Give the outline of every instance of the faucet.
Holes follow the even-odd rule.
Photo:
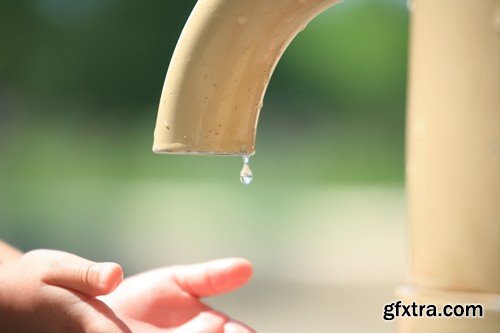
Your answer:
[[[398,326],[400,332],[455,332],[467,327],[476,332],[498,332],[500,322],[500,0],[410,0],[411,28],[410,63],[406,134],[407,144],[406,171],[410,248],[410,280],[395,293],[402,302],[424,304],[481,304],[484,308],[484,319],[401,317]],[[182,32],[170,63],[161,98],[154,136],[153,152],[158,153],[251,156],[255,151],[255,137],[259,114],[266,89],[276,64],[291,41],[316,16],[338,2],[334,0],[198,0]]]

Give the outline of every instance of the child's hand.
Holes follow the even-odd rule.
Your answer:
[[[37,250],[28,253],[9,263],[0,266],[0,322],[2,332],[91,332],[100,333],[131,332],[129,328],[103,303],[93,296],[108,294],[122,281],[122,271],[119,265],[111,263],[95,263],[68,253],[48,250]]]
[[[201,302],[199,298],[203,297],[212,296],[231,291],[243,285],[250,279],[252,272],[251,264],[247,261],[242,259],[224,259],[196,265],[172,267],[153,270],[125,279],[115,291],[105,296],[99,297],[106,304],[131,328],[134,333],[158,333],[162,332],[189,333],[248,333],[253,331],[242,324],[232,320],[223,314],[212,309],[207,305]]]
[[[113,292],[122,280],[122,271],[119,265],[111,263],[95,263],[68,253],[48,250],[38,250],[30,252],[7,264],[0,265],[0,324],[3,332],[44,332],[57,333],[61,332],[112,333],[149,333],[162,332],[193,333],[197,332],[210,333],[242,333],[253,332],[249,328],[232,320],[201,302],[200,297],[212,296],[236,289],[248,281],[251,275],[251,264],[241,259],[225,259],[197,265],[157,269],[127,279]]]

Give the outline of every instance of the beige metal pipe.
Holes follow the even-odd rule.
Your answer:
[[[416,0],[412,4],[409,95],[407,125],[407,185],[411,242],[411,283],[418,287],[402,288],[399,294],[408,301],[414,300],[422,303],[482,303],[487,311],[483,319],[450,319],[402,320],[402,332],[500,332],[500,0]]]
[[[430,1],[418,0],[412,16],[412,27],[409,100],[408,107],[408,129],[407,183],[413,244],[412,251],[412,278],[414,283],[425,287],[467,291],[500,293],[500,34],[494,29],[494,10],[500,10],[500,0],[465,1],[449,0]]]
[[[411,285],[400,290],[399,295],[403,300],[442,304],[457,300],[483,303],[488,310],[485,320],[466,321],[477,332],[500,332],[500,0],[412,0],[411,55],[407,135],[407,178],[411,247]],[[265,90],[277,62],[292,39],[314,17],[334,4],[336,0],[199,0],[182,33],[170,64],[161,99],[156,126],[153,150],[158,153],[250,155],[254,153],[255,132]],[[402,320],[401,332],[454,332],[464,322],[456,319],[422,320]]]

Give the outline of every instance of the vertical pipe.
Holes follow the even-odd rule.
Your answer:
[[[500,332],[500,0],[415,0],[410,6],[412,13],[409,97],[407,127],[407,180],[411,241],[411,288],[401,289],[401,296],[409,301],[424,300],[428,303],[451,303],[456,300],[484,303],[489,315],[483,319],[468,323],[474,332]],[[402,332],[451,332],[462,326],[463,322],[452,319],[420,321],[406,319],[402,324]]]

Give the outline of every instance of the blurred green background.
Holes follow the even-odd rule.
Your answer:
[[[153,267],[230,256],[245,256],[255,263],[255,279],[247,289],[214,302],[264,332],[304,332],[316,324],[316,332],[330,332],[333,327],[352,333],[369,327],[371,332],[386,332],[389,326],[379,318],[384,304],[392,300],[392,289],[404,279],[404,120],[408,33],[408,14],[404,0],[346,0],[315,19],[293,42],[278,65],[265,97],[257,137],[257,154],[250,160],[255,182],[247,188],[238,181],[242,160],[234,157],[191,157],[154,155],[151,150],[156,111],[167,67],[181,29],[196,1],[40,0],[19,1],[0,1],[0,237],[26,250],[47,247],[69,251],[94,260],[117,260],[129,274]]]

